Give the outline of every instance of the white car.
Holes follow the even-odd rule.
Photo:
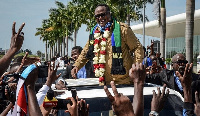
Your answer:
[[[86,100],[86,103],[90,105],[90,116],[109,116],[109,110],[111,110],[111,106],[110,102],[107,97],[106,93],[104,91],[103,86],[98,86],[98,80],[96,77],[96,80],[92,86],[91,82],[92,83],[90,79],[80,79],[72,80],[70,79],[65,81],[69,84],[67,86],[70,88],[74,88],[76,89],[78,98]],[[164,108],[160,113],[161,116],[173,116],[180,115],[182,116],[183,98],[180,93],[179,93],[174,90],[170,89],[170,93],[168,99],[165,104]],[[154,89],[157,93],[157,86],[153,84],[145,84],[143,93],[144,95],[144,116],[148,116],[151,109],[151,103],[153,91]],[[118,92],[129,97],[131,101],[133,101],[134,91],[134,86],[132,85],[116,85]],[[63,99],[63,101],[68,97],[72,97],[71,91],[65,90],[65,94],[63,94],[59,96],[57,96],[57,99]],[[109,85],[108,87],[109,90],[113,95],[112,90],[112,89]],[[91,83],[89,84],[87,86],[87,83]],[[162,87],[160,87],[161,89],[162,91]],[[56,90],[59,91],[61,90]],[[65,106],[67,105],[62,105]]]

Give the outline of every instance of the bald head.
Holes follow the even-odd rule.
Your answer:
[[[172,57],[172,62],[175,62],[179,60],[186,60],[185,56],[183,54],[179,53],[178,53]]]

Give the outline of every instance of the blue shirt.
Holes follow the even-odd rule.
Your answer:
[[[85,66],[83,67],[78,71],[77,76],[78,80],[80,78],[86,78],[86,71]]]
[[[146,65],[146,67],[152,66],[152,59],[151,61],[150,57],[146,57],[143,59],[143,63],[141,64]]]
[[[180,78],[176,76],[175,71],[174,73],[175,83],[176,83],[180,91],[183,91],[183,88],[179,79]]]

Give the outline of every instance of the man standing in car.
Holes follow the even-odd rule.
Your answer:
[[[144,55],[143,48],[141,44],[134,34],[129,26],[123,23],[117,21],[113,18],[111,16],[110,8],[105,4],[99,4],[96,8],[94,14],[95,12],[95,18],[97,23],[92,29],[90,33],[89,40],[85,46],[78,59],[77,59],[71,72],[73,78],[76,78],[76,74],[78,71],[80,69],[86,64],[88,60],[93,60],[93,64],[94,68],[95,76],[100,78],[99,79],[100,85],[109,84],[111,80],[112,81],[113,81],[117,84],[130,84],[129,71],[133,63],[137,62],[140,63],[142,62]],[[134,52],[134,59],[131,57]]]

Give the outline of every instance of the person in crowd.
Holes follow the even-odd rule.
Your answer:
[[[53,63],[53,66],[49,64],[48,71],[48,75],[47,80],[45,84],[43,86],[38,92],[36,96],[37,96],[37,99],[39,106],[42,104],[46,94],[51,87],[52,83],[54,83],[56,79],[58,79],[60,77],[61,73],[58,75],[56,75],[57,70],[58,66],[58,64],[55,69],[54,66],[55,68],[55,63]]]
[[[165,102],[166,101],[169,94],[169,90],[168,88],[165,94],[166,86],[166,84],[163,85],[162,94],[159,87],[157,88],[158,92],[157,95],[154,89],[153,92],[153,97],[151,103],[151,113],[150,111],[149,116],[158,116],[161,110],[163,109]]]
[[[193,65],[192,63],[190,64],[187,63],[185,67],[185,69],[182,75],[180,72],[176,71],[176,74],[180,81],[183,89],[184,96],[183,111],[183,116],[193,116],[194,114],[194,105],[192,99],[192,90],[191,86],[192,80],[192,65]]]
[[[20,49],[23,43],[24,38],[24,34],[25,33],[21,32],[25,24],[25,23],[22,24],[19,29],[17,33],[16,34],[15,27],[16,22],[14,22],[12,26],[12,35],[11,40],[10,47],[6,54],[0,59],[0,74],[2,78],[0,80],[2,80],[3,76],[2,76],[5,72],[9,66],[13,57],[14,57],[15,53],[17,53]],[[0,104],[0,109],[2,113],[2,109],[3,110],[1,106],[3,105],[1,105],[2,101]]]
[[[71,64],[67,65],[66,70],[63,75],[63,79],[73,79],[72,75],[71,74],[71,70],[73,69],[73,65],[74,63],[78,58],[82,50],[82,47],[78,46],[74,46],[76,47],[73,47],[71,53],[70,63]],[[90,61],[78,71],[76,75],[78,79],[81,78],[93,78],[95,77],[94,74],[92,66],[92,62]]]
[[[59,63],[59,67],[63,67],[62,68],[66,65],[64,65],[64,61],[62,57],[61,57],[59,53],[57,53],[55,57],[55,65],[56,67]]]
[[[166,68],[165,58],[163,57],[161,58],[163,63],[163,68],[166,69],[167,67]]]
[[[154,51],[154,47],[153,49],[154,45],[154,40],[151,40],[151,45],[149,46],[147,46],[147,51],[150,50],[150,52],[149,56],[154,55],[156,55]]]
[[[64,63],[65,67],[69,64],[69,60],[67,55],[65,55],[64,58]]]
[[[144,55],[143,49],[141,44],[134,34],[130,27],[127,25],[123,23],[117,21],[111,16],[111,12],[109,6],[105,4],[99,4],[96,8],[94,14],[97,24],[93,27],[89,36],[89,40],[73,66],[75,67],[71,70],[71,74],[73,78],[77,78],[76,74],[77,74],[80,69],[86,64],[88,60],[93,60],[95,75],[95,76],[100,78],[99,79],[100,85],[108,84],[113,80],[117,84],[130,84],[130,80],[128,74],[130,67],[131,69],[131,64],[137,62],[141,63],[143,59]],[[134,59],[130,56],[134,52]],[[131,54],[130,53],[129,51],[131,51]]]
[[[163,61],[161,57],[160,59],[161,53],[159,52],[157,52],[156,55],[158,62],[163,69],[164,65],[164,62]]]
[[[148,74],[160,73],[162,71],[162,67],[161,67],[159,62],[156,56],[155,55],[151,55],[150,58],[152,62],[152,66],[149,66],[149,73]]]
[[[15,27],[16,22],[14,22],[12,28],[12,35],[11,40],[10,47],[6,54],[0,59],[0,75],[2,75],[6,70],[9,66],[13,57],[14,57],[15,53],[19,51],[23,43],[24,38],[24,34],[25,33],[21,32],[25,24],[25,23],[22,24],[17,33],[16,34]]]
[[[159,73],[151,74],[147,75],[146,79],[146,83],[151,83],[155,84],[160,85],[166,84],[167,86],[168,87],[172,89],[177,91],[183,95],[183,88],[180,81],[175,72],[178,71],[182,76],[184,73],[185,69],[187,62],[188,62],[183,54],[179,53],[175,55],[172,58],[172,65],[173,69],[172,70],[164,69]],[[199,79],[199,76],[196,74],[192,73],[192,86],[193,84],[194,83]]]
[[[53,66],[49,65],[49,70],[47,80],[46,82],[37,94],[36,97],[37,95],[37,100],[39,105],[41,105],[43,103],[44,97],[46,94],[48,90],[51,85],[61,74],[60,74],[56,76],[56,73],[58,66],[54,69],[53,68],[55,63],[53,63]],[[12,71],[12,73],[16,73],[16,74],[20,72],[23,66],[34,62],[37,60],[34,58],[29,58],[27,57],[28,53],[26,53],[26,54],[23,58],[22,60],[21,58],[21,63],[15,62],[17,63],[12,64],[10,67],[10,71]],[[2,114],[3,116],[3,114],[7,114],[10,109],[9,108],[14,105],[15,100],[13,100],[9,98],[6,99],[11,100],[12,104],[11,102],[8,107]],[[13,90],[11,91],[16,91],[16,90],[16,85],[14,86],[15,89],[12,89],[13,87],[12,87],[13,83],[10,83],[11,82],[13,81],[9,81],[9,82],[8,86],[9,85],[11,89]],[[5,93],[7,97],[11,96],[9,94],[11,93]],[[35,72],[34,74],[36,74]],[[26,84],[26,81],[25,82]],[[32,92],[32,89],[31,90]]]
[[[148,55],[148,50],[147,52],[145,47],[143,47],[144,51],[145,57],[143,60],[142,64],[146,67],[147,71],[149,71],[149,67],[152,66],[152,61],[150,57]]]
[[[35,83],[38,77],[37,74],[38,76],[38,70],[37,68],[35,69],[29,74],[27,79],[25,81],[25,85],[27,89],[28,103],[28,107],[29,115],[32,116],[32,115],[35,116],[41,116],[42,114],[42,113],[39,107],[35,91],[34,87],[35,89]]]

